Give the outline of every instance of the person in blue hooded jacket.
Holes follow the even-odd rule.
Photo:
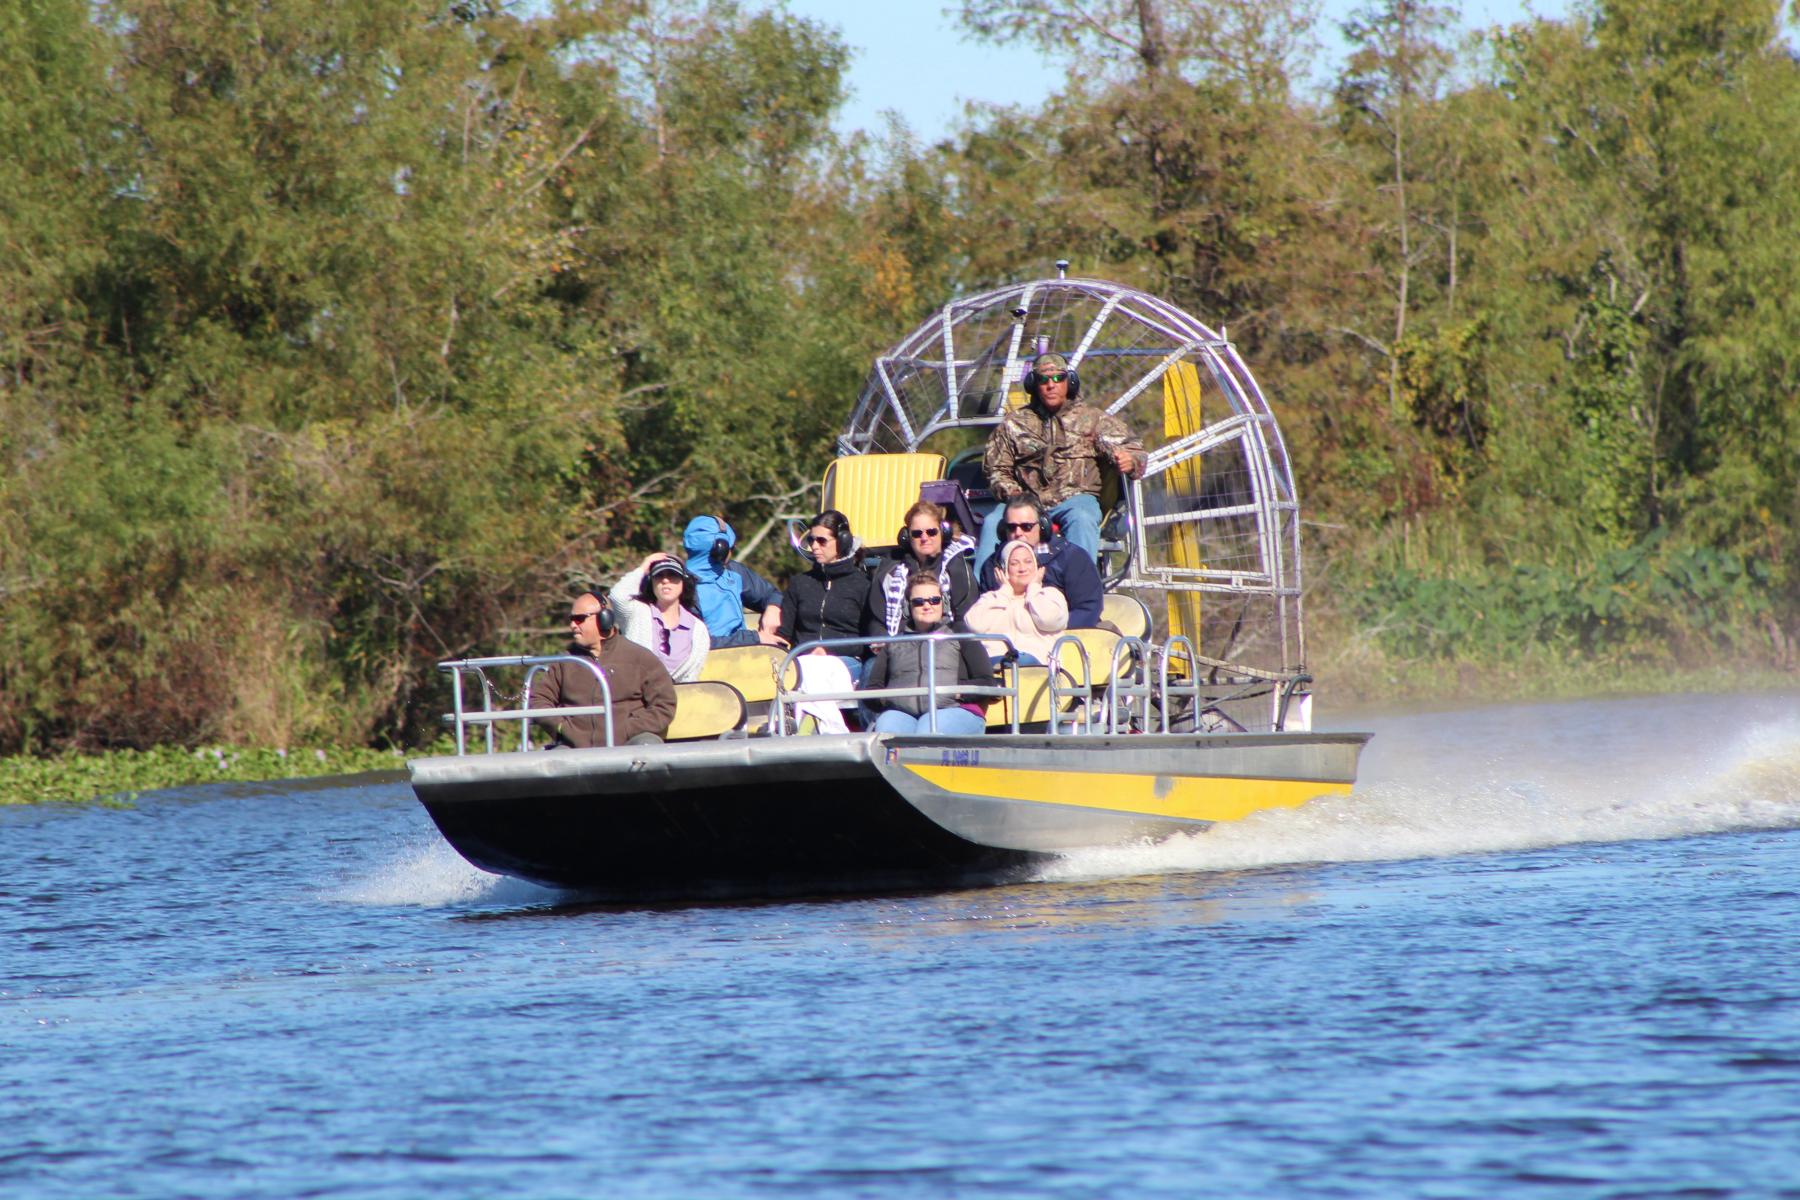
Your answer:
[[[694,579],[696,599],[713,648],[760,644],[779,644],[774,635],[782,620],[781,591],[757,573],[729,558],[737,539],[734,529],[720,516],[704,515],[693,518],[684,529],[683,546],[687,553],[685,565]],[[746,608],[760,613],[758,629],[747,628],[743,619]]]

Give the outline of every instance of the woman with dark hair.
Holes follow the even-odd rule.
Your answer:
[[[981,642],[972,638],[959,641],[941,640],[932,647],[931,672],[937,682],[936,731],[941,734],[977,735],[986,731],[984,708],[972,698],[960,699],[951,693],[961,684],[992,684],[994,670]],[[899,641],[887,643],[871,658],[862,686],[868,689],[927,686],[927,642]],[[945,612],[946,593],[935,571],[916,571],[905,580],[907,623],[895,633],[944,635],[951,631]],[[932,714],[929,695],[870,699],[867,706],[878,711],[873,729],[888,733],[929,733]]]
[[[945,605],[942,620],[947,624],[958,622],[980,590],[975,586],[972,562],[973,540],[952,530],[944,510],[930,501],[920,500],[907,510],[897,549],[878,566],[871,584],[865,626],[867,636],[896,635],[905,624],[908,613],[906,590],[911,575],[922,571],[936,574],[943,592]]]
[[[677,683],[697,680],[710,649],[709,631],[697,611],[694,579],[676,558],[659,552],[648,556],[637,568],[623,576],[608,593],[625,638],[651,651]]]
[[[782,621],[777,637],[791,647],[813,640],[863,637],[862,626],[870,582],[857,561],[860,544],[851,531],[847,517],[835,510],[826,510],[811,520],[805,542],[805,554],[813,560],[811,568],[790,578],[781,603]],[[864,659],[852,646],[829,650],[818,646],[813,654],[828,654],[843,659],[854,680],[861,677]]]

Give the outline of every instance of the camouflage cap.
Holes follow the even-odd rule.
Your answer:
[[[1032,370],[1039,375],[1054,372],[1066,372],[1068,368],[1067,360],[1061,355],[1056,353],[1046,353],[1038,356],[1034,361]]]

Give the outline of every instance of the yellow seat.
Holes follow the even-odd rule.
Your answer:
[[[764,645],[713,648],[708,654],[700,674],[701,680],[729,684],[749,703],[764,703],[776,697],[775,670],[787,651],[779,647]]]
[[[1044,666],[1022,666],[1018,668],[1019,720],[1022,725],[1048,722],[1051,714],[1050,669]],[[987,728],[1010,729],[1012,722],[1012,700],[1008,697],[1001,697],[988,707],[986,717]],[[1075,662],[1073,671],[1066,664],[1063,668],[1061,686],[1066,689],[1080,681],[1079,663]],[[1064,692],[1063,712],[1068,713],[1078,700]],[[1009,676],[1002,675],[1002,683]]]
[[[1080,655],[1065,647],[1058,653],[1063,699],[1062,712],[1066,714],[1075,708],[1083,697],[1107,686],[1110,682],[1113,652],[1122,637],[1108,630],[1085,628],[1067,631],[1063,636],[1076,637],[1086,651],[1089,675],[1084,680]],[[1021,724],[1044,723],[1051,718],[1051,696],[1048,666],[1023,666],[1018,669]],[[987,709],[988,728],[1011,727],[1011,699],[1002,697]],[[1079,694],[1070,693],[1078,687]]]
[[[1120,634],[1126,637],[1147,638],[1151,632],[1151,618],[1147,606],[1134,595],[1120,592],[1111,592],[1104,596],[1101,618],[1119,629]]]
[[[675,684],[677,704],[676,714],[664,738],[669,742],[713,738],[744,728],[748,709],[745,697],[730,684],[716,681],[697,681]]]
[[[919,499],[921,484],[943,478],[947,462],[942,454],[918,453],[914,454],[870,454],[838,457],[826,470],[822,490],[822,508],[840,510],[848,520],[852,532],[868,547],[894,546],[907,509]]]
[[[1110,631],[1096,628],[1086,628],[1066,631],[1062,636],[1072,636],[1080,641],[1086,653],[1091,675],[1086,681],[1090,687],[1103,687],[1110,681],[1113,651],[1122,637]],[[1059,656],[1060,665],[1072,679],[1081,679],[1081,656],[1066,648]]]

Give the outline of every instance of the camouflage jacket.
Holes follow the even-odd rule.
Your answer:
[[[1114,450],[1127,448],[1140,460],[1136,469],[1141,474],[1144,447],[1122,419],[1079,401],[1068,401],[1052,416],[1036,402],[1009,411],[988,439],[984,459],[985,472],[995,496],[1005,501],[1022,491],[1033,491],[1050,507],[1078,494],[1099,494],[1102,486],[1102,463],[1111,463]]]

